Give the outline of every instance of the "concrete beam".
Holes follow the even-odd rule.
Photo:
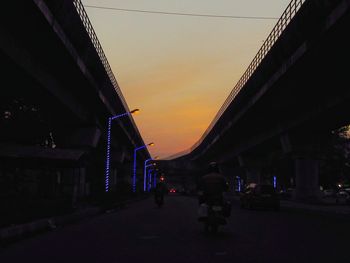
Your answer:
[[[74,98],[69,92],[62,88],[62,85],[56,77],[45,69],[45,66],[39,63],[38,59],[29,52],[22,43],[18,43],[9,33],[0,26],[1,41],[0,42],[0,49],[31,77],[35,80],[45,89],[57,99],[63,105],[68,109],[81,120],[87,121],[89,115],[88,113],[79,102],[74,99]]]

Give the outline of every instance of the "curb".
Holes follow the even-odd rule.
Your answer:
[[[0,244],[9,243],[13,242],[45,232],[56,229],[58,226],[62,226],[73,223],[77,222],[85,218],[94,216],[103,213],[103,209],[97,207],[95,208],[91,208],[73,213],[71,214],[54,217],[40,219],[36,221],[4,228],[0,229]]]
[[[45,218],[41,219],[31,222],[23,224],[2,228],[0,228],[0,245],[6,244],[14,242],[45,232],[55,230],[57,227],[66,225],[76,223],[84,219],[106,213],[110,213],[123,208],[129,204],[146,199],[148,196],[139,197],[122,201],[111,205],[107,207],[92,207],[82,210],[76,212],[71,214],[54,217]]]
[[[281,200],[280,205],[281,210],[288,211],[299,212],[316,215],[322,215],[340,217],[350,217],[350,209],[342,210],[344,209],[332,209],[326,208],[329,206],[324,206],[307,207],[307,204],[300,204],[292,202],[286,202]],[[232,200],[239,203],[239,199],[237,197],[233,197]]]
[[[336,210],[324,209],[317,207],[300,207],[292,205],[284,204],[281,203],[281,209],[285,210],[286,211],[295,211],[302,212],[310,214],[319,215],[335,216],[344,217],[350,217],[350,211],[340,210],[342,209]]]

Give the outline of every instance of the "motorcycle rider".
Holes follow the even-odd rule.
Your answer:
[[[224,205],[223,193],[228,191],[228,185],[226,180],[224,176],[219,173],[218,167],[217,163],[213,162],[209,164],[208,173],[203,176],[200,181],[199,188],[201,193],[199,196],[199,204],[205,203],[209,205],[213,205],[215,204],[220,205]]]
[[[164,182],[164,180],[160,180],[156,185],[154,193],[155,195],[155,201],[160,207],[163,204],[164,200],[164,194],[165,194],[167,190],[166,186]]]
[[[230,203],[225,202],[223,194],[224,192],[228,191],[228,185],[224,176],[219,173],[218,167],[216,163],[213,162],[209,164],[209,168],[208,173],[203,176],[200,181],[199,188],[199,198],[198,221],[204,222],[205,232],[217,233],[219,225],[223,225],[227,223],[225,217],[228,217],[230,213]]]

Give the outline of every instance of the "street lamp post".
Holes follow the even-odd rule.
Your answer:
[[[153,164],[147,165],[145,166],[144,175],[145,176],[147,171],[148,166],[149,167],[156,166],[156,163],[151,163]],[[148,178],[148,180],[150,180],[149,176],[147,177],[148,176],[144,177],[144,178]],[[148,172],[152,171],[152,169],[151,167],[148,171]]]
[[[151,169],[149,169],[148,172],[148,193],[152,188],[152,180]]]
[[[147,165],[148,162],[152,160],[158,159],[158,156],[157,156],[153,159],[154,158],[150,158],[146,160],[145,159],[144,166],[144,192],[146,192],[147,188],[147,167],[149,167],[153,165],[156,165],[154,164]]]
[[[108,192],[109,190],[109,183],[110,165],[110,154],[111,136],[111,131],[112,121],[118,118],[130,115],[130,114],[134,114],[139,112],[139,109],[134,109],[132,111],[117,115],[113,116],[108,118],[107,137],[106,157],[106,164],[105,183],[105,192]]]
[[[153,180],[153,187],[156,188],[157,182],[157,173],[158,169],[154,169]]]
[[[150,191],[152,187],[152,183],[151,172],[152,168],[150,169],[148,169],[147,174],[148,181],[148,185],[147,187],[148,193]]]
[[[144,193],[146,190],[146,180],[147,182],[146,177],[146,172],[148,165],[147,167],[147,162],[151,161],[152,160],[154,159],[152,158],[148,158],[150,159],[146,159],[144,163]]]
[[[137,151],[141,149],[146,148],[148,146],[154,146],[153,142],[146,145],[141,146],[134,149],[134,156],[133,171],[132,190],[134,194],[136,191],[136,169],[137,161],[136,163],[137,155]]]
[[[156,186],[156,169],[152,167],[152,169],[151,167],[148,171],[149,185],[149,191],[151,188],[155,188]]]

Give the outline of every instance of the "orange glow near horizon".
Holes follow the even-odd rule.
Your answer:
[[[158,147],[148,147],[151,154],[162,159],[188,149],[196,143],[205,131],[234,86],[246,69],[277,20],[269,20],[207,19],[208,18],[168,16],[109,11],[86,8],[87,12],[117,79],[120,87],[129,107],[139,107],[143,113],[133,117],[145,142],[155,141]],[[160,10],[188,13],[205,13],[218,14],[279,17],[290,0],[257,0],[247,1],[243,0],[218,2],[206,0],[179,1],[143,0],[132,1],[110,0],[101,1],[93,0],[82,0],[83,4],[135,9]]]

